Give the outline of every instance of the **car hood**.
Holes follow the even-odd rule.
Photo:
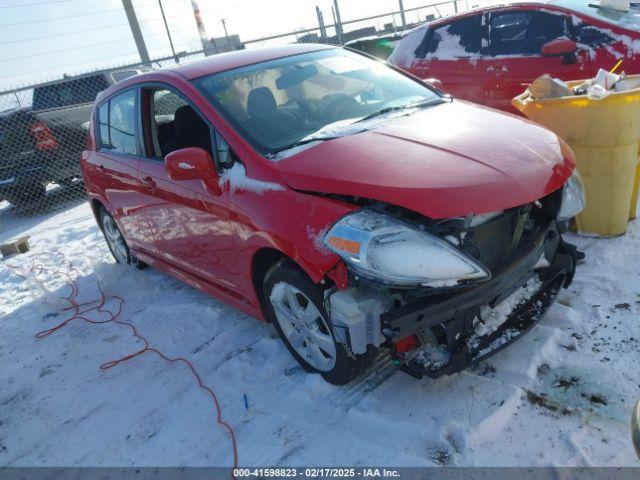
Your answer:
[[[292,188],[302,191],[355,196],[386,202],[412,210],[434,219],[464,216],[492,212],[533,202],[561,187],[574,169],[574,156],[566,144],[549,130],[519,117],[461,101],[454,101],[426,108],[413,114],[391,120],[373,129],[323,142],[275,163],[284,181]]]

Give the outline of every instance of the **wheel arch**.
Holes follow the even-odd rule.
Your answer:
[[[96,198],[91,198],[90,200],[90,204],[93,215],[100,229],[102,229],[102,227],[101,222],[99,217],[99,213],[102,208],[106,209],[106,207],[102,201]]]
[[[280,261],[286,261],[297,268],[309,278],[313,283],[319,283],[330,282],[327,284],[332,284],[333,282],[326,272],[320,272],[317,268],[310,268],[310,266],[296,260],[280,250],[272,247],[262,247],[255,252],[252,258],[251,267],[251,278],[255,293],[264,315],[264,307],[263,282],[266,275],[269,270]]]

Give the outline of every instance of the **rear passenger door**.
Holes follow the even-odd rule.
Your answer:
[[[86,171],[91,183],[99,186],[100,193],[105,197],[110,211],[118,223],[130,246],[135,249],[149,247],[153,249],[153,245],[149,245],[144,233],[148,228],[143,217],[140,216],[140,198],[138,190],[137,173],[140,149],[138,140],[137,89],[131,88],[113,96],[98,106],[96,122],[97,128],[97,153],[88,158]]]
[[[429,29],[422,43],[416,51],[416,59],[411,69],[412,72],[421,78],[436,78],[441,81],[443,90],[452,94],[456,97],[471,101],[480,101],[480,91],[477,64],[481,51],[481,26],[482,14],[477,14]]]

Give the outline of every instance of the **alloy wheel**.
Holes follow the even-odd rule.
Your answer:
[[[116,260],[119,263],[128,264],[128,250],[126,243],[113,218],[109,215],[105,215],[103,218],[103,227],[106,241]]]
[[[273,287],[270,297],[277,321],[286,339],[296,352],[312,367],[321,372],[328,372],[334,368],[337,354],[334,340],[328,325],[317,307],[307,296],[294,286],[285,282],[278,282]]]

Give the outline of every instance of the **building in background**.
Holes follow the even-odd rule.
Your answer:
[[[203,42],[204,50],[206,55],[210,55],[237,50],[243,50],[247,47],[242,42],[239,35],[234,34],[223,37],[219,37],[211,38]]]

